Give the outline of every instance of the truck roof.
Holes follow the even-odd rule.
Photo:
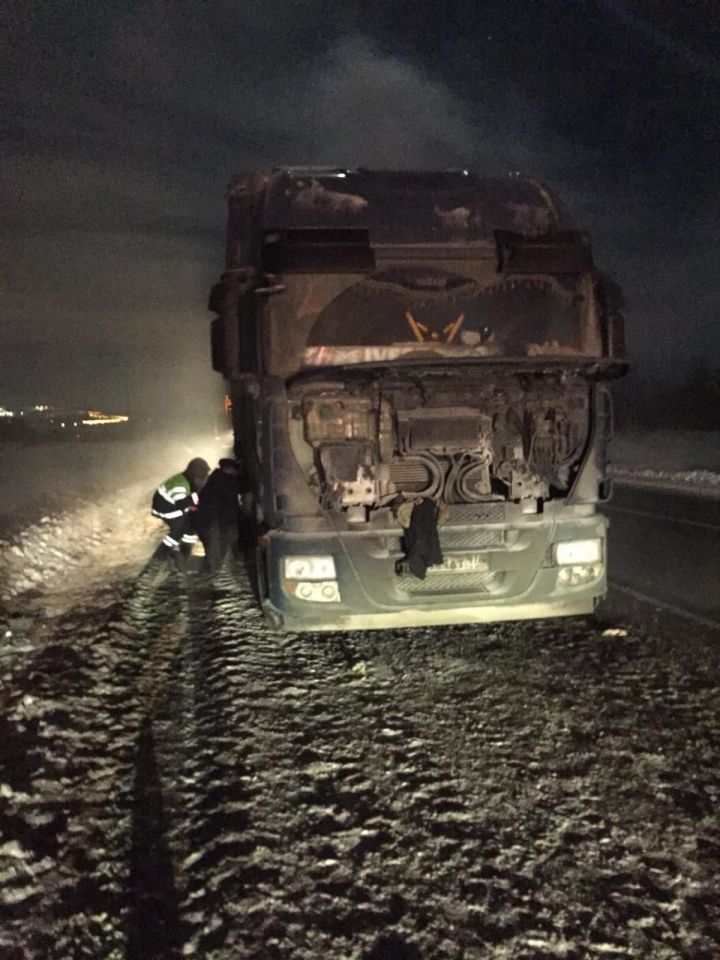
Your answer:
[[[261,207],[261,229],[272,230],[309,227],[353,227],[369,229],[371,243],[474,242],[493,239],[495,230],[507,230],[531,236],[572,229],[573,225],[563,204],[552,190],[537,180],[516,175],[489,177],[465,171],[409,171],[353,169],[322,167],[285,167],[267,173],[255,172],[234,177],[230,184],[228,197],[231,208],[236,204],[246,209],[252,193]]]

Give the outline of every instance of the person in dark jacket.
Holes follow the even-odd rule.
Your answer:
[[[153,495],[151,507],[151,513],[165,522],[169,530],[153,555],[155,559],[163,559],[174,553],[179,570],[186,569],[193,545],[197,540],[197,536],[190,521],[190,514],[196,507],[199,493],[207,479],[210,469],[206,461],[201,458],[193,458],[183,472],[175,474],[158,486]]]
[[[205,551],[206,559],[205,566],[212,574],[219,569],[229,552],[237,546],[239,533],[239,466],[235,460],[223,457],[216,469],[212,472],[200,493],[197,508],[193,515],[193,526],[201,538]]]

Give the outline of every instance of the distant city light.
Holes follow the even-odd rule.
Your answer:
[[[24,417],[27,413],[28,417],[27,426],[34,431],[42,430],[41,424],[46,424],[49,429],[60,427],[62,429],[71,426],[76,428],[82,426],[109,425],[127,423],[130,418],[123,414],[110,414],[96,410],[76,411],[59,411],[48,404],[34,404],[16,412],[0,406],[0,418]],[[64,413],[66,417],[74,415],[80,419],[74,420],[58,420]],[[38,413],[42,416],[34,416]]]
[[[110,424],[123,423],[128,421],[129,417],[125,415],[110,415],[102,413],[99,411],[87,411],[88,418],[82,420],[82,425],[89,425]]]

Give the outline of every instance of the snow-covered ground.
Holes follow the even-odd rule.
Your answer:
[[[11,608],[21,596],[44,604],[49,611],[58,611],[77,600],[79,594],[88,594],[141,567],[163,535],[164,526],[148,513],[152,489],[170,474],[183,468],[191,457],[204,456],[213,467],[220,456],[227,455],[230,438],[226,436],[187,442],[128,441],[79,443],[57,443],[31,446],[3,445],[0,460],[0,608]]]
[[[358,634],[280,635],[261,618],[240,564],[213,578],[146,567],[163,527],[147,513],[151,486],[198,453],[213,461],[225,451],[190,444],[159,454],[157,448],[20,450],[3,479],[2,501],[28,518],[0,543],[0,816],[0,959],[5,960],[318,960],[535,960],[617,957],[626,960],[717,960],[720,943],[720,790],[717,637],[659,613],[660,620],[606,613],[607,622],[552,621]],[[58,509],[48,507],[49,489],[62,497]]]
[[[720,497],[720,433],[708,431],[672,431],[668,430],[628,434],[617,434],[613,440],[611,450],[612,463],[611,473],[618,482],[629,485],[658,487],[667,489],[684,490]]]
[[[17,642],[0,650],[0,958],[8,960],[183,960],[457,960],[715,960],[720,950],[718,696],[720,677],[717,643],[703,642],[695,629],[665,640],[623,622],[613,631],[571,620],[358,634],[279,635],[260,617],[241,570],[228,570],[213,581],[172,573],[160,584],[148,570],[52,619],[30,616],[13,627]]]

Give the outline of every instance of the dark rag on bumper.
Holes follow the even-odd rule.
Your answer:
[[[427,567],[444,562],[440,544],[438,530],[438,509],[436,504],[432,499],[424,498],[413,507],[409,527],[405,530],[404,543],[406,554],[406,561],[411,573],[419,579],[425,579]]]

